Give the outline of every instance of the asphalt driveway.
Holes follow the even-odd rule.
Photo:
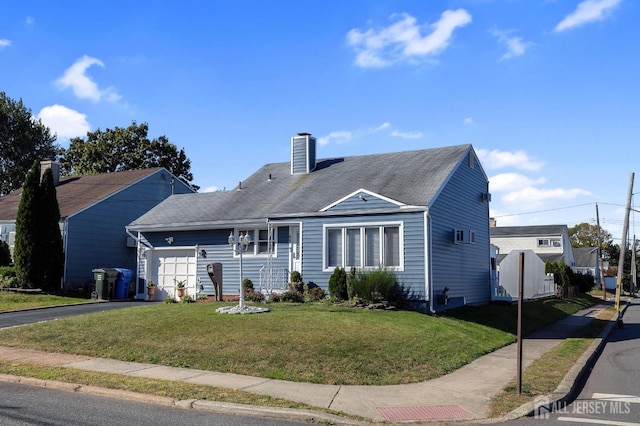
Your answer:
[[[12,327],[31,323],[54,320],[67,317],[129,307],[149,303],[141,300],[139,301],[116,301],[88,303],[73,305],[46,307],[28,310],[5,312],[0,312],[0,328]]]

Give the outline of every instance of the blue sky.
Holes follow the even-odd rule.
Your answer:
[[[542,0],[376,1],[364,0],[284,1],[113,1],[105,2],[67,1],[12,2],[0,13],[0,90],[23,102],[57,134],[60,145],[68,147],[68,139],[92,130],[127,126],[133,121],[149,123],[149,137],[165,135],[191,158],[194,181],[203,191],[231,189],[265,163],[289,161],[290,137],[303,130],[318,137],[318,158],[370,154],[472,143],[490,180],[491,214],[503,225],[595,223],[595,202],[599,205],[601,226],[620,237],[630,177],[640,160],[640,3],[627,0]],[[640,231],[632,211],[630,236]]]

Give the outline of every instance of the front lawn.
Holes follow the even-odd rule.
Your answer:
[[[17,292],[13,291],[5,290],[0,292],[0,312],[24,309],[30,309],[40,307],[90,302],[87,298],[68,297],[45,294]]]
[[[509,306],[493,305],[450,312],[447,316],[436,317],[407,311],[376,311],[319,304],[290,305],[286,304],[270,304],[271,312],[252,315],[228,315],[215,312],[220,303],[170,304],[155,303],[147,305],[69,318],[0,331],[0,345],[55,351],[132,361],[250,375],[277,379],[318,383],[380,385],[419,382],[446,374],[482,355],[515,341],[514,333],[493,324],[483,325],[489,316],[500,318],[500,325],[515,321],[514,310]],[[592,299],[586,297],[562,302],[561,306],[538,302],[527,304],[531,324],[543,325],[556,318],[554,312],[560,312],[559,316],[581,309]]]

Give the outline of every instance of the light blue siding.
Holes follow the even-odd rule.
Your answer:
[[[465,297],[468,304],[484,303],[489,301],[490,293],[489,213],[488,203],[483,201],[482,194],[488,192],[488,184],[481,168],[474,158],[474,168],[469,167],[469,159],[465,158],[441,192],[429,210],[432,227],[431,235],[432,255],[431,263],[434,294],[438,294],[445,287],[449,288],[449,297]],[[476,239],[475,244],[454,244],[454,229],[474,230]]]
[[[119,267],[136,270],[136,248],[127,247],[127,237],[125,226],[171,195],[170,175],[163,170],[149,176],[127,188],[84,210],[67,219],[67,234],[65,283],[87,283],[93,280],[92,268]],[[179,180],[174,183],[174,193],[193,192]]]
[[[228,243],[228,237],[232,228],[203,231],[193,231],[144,233],[145,240],[154,248],[170,247],[174,249],[198,247],[198,251],[205,250],[206,259],[199,255],[197,259],[196,272],[196,279],[205,287],[201,293],[210,295],[214,294],[214,289],[206,268],[208,263],[222,263],[223,295],[238,295],[240,290],[239,257],[233,255],[232,247]],[[249,278],[254,284],[255,289],[259,291],[260,269],[267,264],[267,255],[254,255],[246,253],[243,256],[243,278]],[[278,227],[277,236],[276,252],[272,259],[274,268],[287,268],[289,260],[288,243],[288,227]],[[173,243],[169,246],[165,240],[169,236],[173,237]],[[147,278],[141,275],[141,279]]]
[[[408,213],[381,215],[338,216],[309,218],[302,221],[302,277],[305,282],[312,282],[327,290],[329,281],[332,271],[323,271],[323,239],[324,225],[340,224],[349,225],[355,225],[383,223],[401,223],[403,227],[404,251],[404,271],[394,272],[399,282],[409,290],[414,297],[424,299],[425,293],[424,219],[424,213],[418,212],[416,213]]]
[[[398,206],[391,202],[369,194],[365,192],[359,192],[335,205],[326,211],[345,211],[349,210],[354,211],[362,210],[363,211],[375,209],[394,208]]]

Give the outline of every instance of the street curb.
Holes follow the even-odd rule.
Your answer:
[[[202,400],[178,400],[174,398],[146,394],[122,390],[112,389],[95,386],[18,376],[4,374],[0,374],[0,382],[7,382],[47,388],[57,390],[87,394],[129,401],[147,403],[172,407],[228,414],[265,417],[316,423],[322,422],[334,425],[368,425],[369,423],[346,419],[339,416],[311,410],[258,406]]]
[[[619,315],[612,318],[600,334],[584,352],[565,376],[561,382],[552,394],[541,396],[532,401],[526,403],[500,418],[500,420],[513,420],[524,417],[533,417],[541,407],[546,407],[545,413],[552,412],[552,408],[557,407],[562,407],[575,399],[582,388],[608,340],[610,334],[616,323],[617,318],[623,316],[631,301],[628,301],[621,310]],[[539,401],[544,401],[544,405],[538,405]]]

